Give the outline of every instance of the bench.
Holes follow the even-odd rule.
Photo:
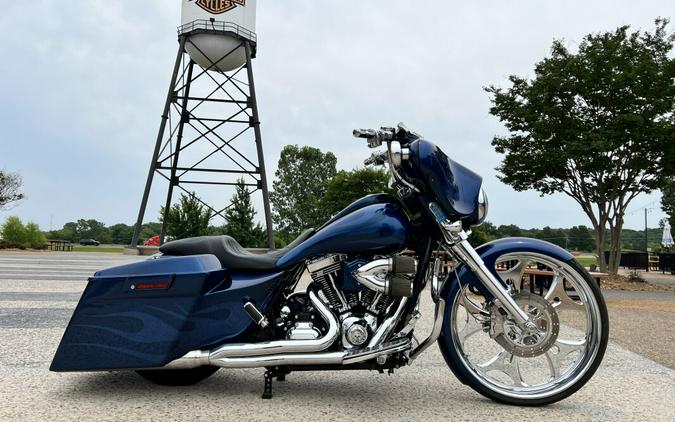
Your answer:
[[[541,270],[534,268],[526,268],[524,272],[525,275],[529,275],[535,277],[535,281],[537,276],[543,276],[552,278],[554,274],[553,271],[547,270]],[[606,273],[591,271],[593,272],[588,272],[591,276],[596,282],[599,288],[601,285],[602,280],[606,280],[610,275]]]
[[[49,244],[48,246],[49,250],[56,251],[72,251],[73,249],[73,243],[69,241],[65,240],[48,240]]]

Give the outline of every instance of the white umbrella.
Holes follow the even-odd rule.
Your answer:
[[[666,222],[664,226],[663,235],[661,245],[667,248],[674,246],[675,244],[670,230],[671,228],[668,222]]]

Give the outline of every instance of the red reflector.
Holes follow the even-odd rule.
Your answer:
[[[169,282],[162,282],[160,283],[142,283],[134,285],[132,285],[132,289],[137,290],[148,290],[167,289],[171,286]]]

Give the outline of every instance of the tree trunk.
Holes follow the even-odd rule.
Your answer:
[[[604,248],[605,240],[605,229],[604,225],[605,224],[594,226],[595,232],[596,251],[598,258],[598,264],[600,272],[607,272],[607,264],[605,260]]]
[[[618,217],[616,223],[610,225],[610,244],[609,263],[608,270],[609,274],[614,275],[618,274],[618,268],[620,263],[621,249],[621,235],[623,223],[623,219],[620,217]]]

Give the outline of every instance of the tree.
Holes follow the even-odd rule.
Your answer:
[[[503,90],[493,86],[485,89],[492,95],[491,114],[498,116],[510,132],[510,136],[496,136],[492,143],[498,153],[505,154],[499,169],[501,180],[520,191],[534,189],[543,195],[562,192],[574,199],[590,219],[595,231],[595,245],[602,269],[615,274],[619,263],[621,231],[627,206],[639,194],[657,188],[668,156],[664,153],[675,141],[675,60],[669,57],[675,36],[666,34],[667,20],[657,19],[654,33],[629,31],[628,25],[611,32],[587,35],[579,45],[577,53],[569,52],[562,41],[554,41],[550,56],[535,66],[535,78],[531,80],[510,75],[511,88]],[[609,228],[610,244],[609,263],[604,261],[605,227]]]
[[[112,244],[126,245],[130,245],[133,235],[133,226],[121,223],[109,227],[108,230],[110,234],[110,240]]]
[[[322,220],[326,220],[343,209],[351,203],[369,194],[385,192],[390,192],[388,185],[389,176],[387,172],[377,168],[368,167],[349,171],[340,171],[332,178],[326,181],[325,186],[325,193],[318,203],[322,213]]]
[[[675,226],[675,178],[665,179],[661,188],[662,195],[661,202],[661,207],[664,213],[668,215],[671,226]]]
[[[24,198],[24,196],[20,191],[22,184],[22,180],[19,174],[7,172],[0,170],[0,209],[6,208],[9,204],[20,200]]]
[[[522,230],[517,226],[512,224],[510,225],[500,225],[497,230],[500,237],[521,237],[522,235]]]
[[[25,244],[31,248],[40,249],[45,247],[46,240],[45,236],[40,229],[38,224],[33,222],[28,222],[25,227]]]
[[[477,247],[483,244],[495,239],[494,235],[490,233],[491,229],[495,227],[488,221],[478,226],[473,226],[471,229],[471,233],[469,236],[469,242],[473,247]],[[487,222],[488,224],[486,227]]]
[[[567,237],[565,233],[560,229],[553,229],[549,226],[545,226],[536,236],[536,238],[550,242],[564,248],[567,248]]]
[[[76,241],[80,239],[94,239],[99,241],[102,243],[110,243],[112,239],[108,229],[104,223],[93,219],[78,219],[75,233],[79,239],[73,239]]]
[[[275,175],[276,179],[273,184],[273,192],[269,195],[273,206],[273,220],[284,241],[288,241],[300,234],[305,229],[318,226],[324,222],[323,214],[319,206],[319,201],[324,194],[326,181],[335,176],[337,159],[331,152],[323,153],[319,149],[307,146],[288,145],[282,150]]]
[[[255,224],[254,219],[256,212],[251,202],[251,198],[243,178],[237,180],[235,195],[234,193],[231,205],[225,212],[226,223],[224,227],[224,232],[235,239],[244,247],[257,247],[264,246],[266,242],[266,233],[259,223]]]
[[[208,234],[208,226],[210,218],[210,213],[208,209],[202,205],[194,193],[189,194],[191,195],[182,194],[178,203],[174,204],[170,209],[167,216],[166,227],[166,234],[176,239],[186,238],[190,237],[203,236]],[[160,219],[163,219],[164,213],[164,206],[160,211]]]
[[[56,240],[65,240],[75,242],[79,240],[77,229],[79,228],[76,222],[69,222],[64,224],[63,228],[59,230],[54,230],[49,233],[49,238]]]
[[[568,248],[572,250],[583,251],[590,251],[594,250],[595,245],[594,244],[593,234],[591,230],[587,227],[583,225],[571,227],[568,231],[568,235],[569,243]]]
[[[4,243],[8,244],[14,247],[23,246],[26,241],[26,230],[24,226],[19,217],[13,216],[9,216],[1,228],[1,232]]]

